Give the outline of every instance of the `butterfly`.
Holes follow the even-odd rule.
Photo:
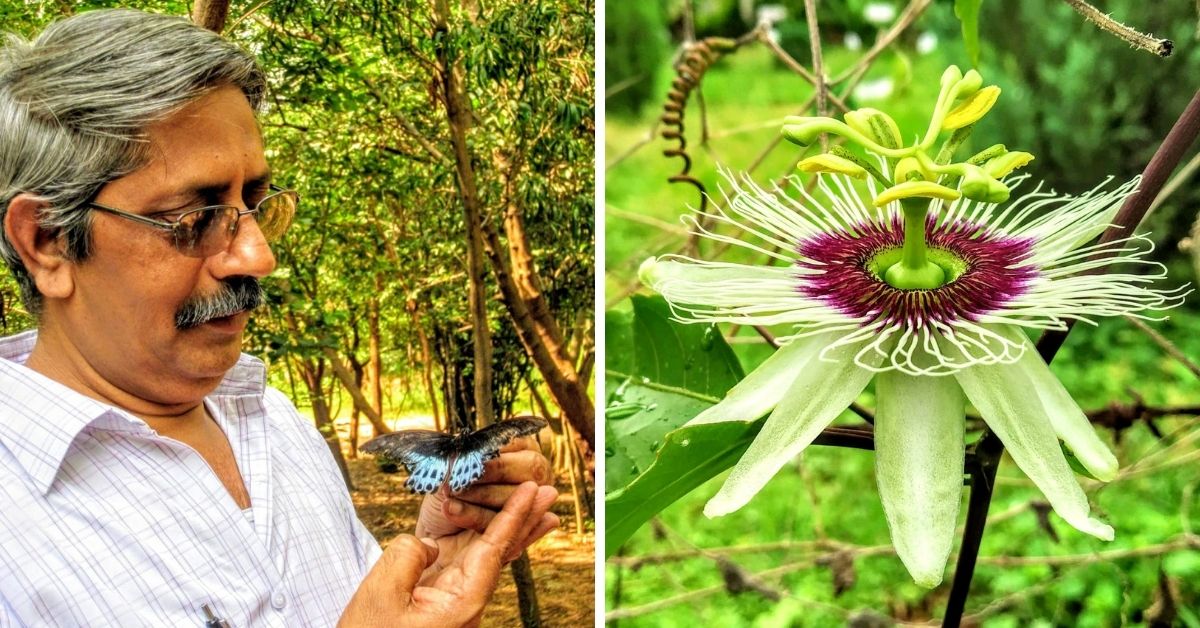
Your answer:
[[[360,451],[402,463],[410,474],[404,485],[413,493],[426,494],[431,493],[448,484],[451,492],[459,493],[483,476],[484,463],[499,456],[499,449],[514,438],[536,434],[548,424],[544,421],[530,416],[498,422],[475,431],[465,431],[453,436],[432,430],[406,430],[380,436],[362,445]]]

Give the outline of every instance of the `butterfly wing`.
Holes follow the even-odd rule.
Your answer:
[[[449,448],[451,437],[436,431],[422,430],[405,430],[381,436],[367,442],[360,448],[363,452],[399,462],[404,465],[410,475],[404,485],[414,493],[427,494],[436,491],[445,481],[449,467]]]
[[[462,439],[450,478],[450,487],[453,492],[459,492],[478,480],[483,474],[484,463],[499,456],[499,449],[514,438],[535,434],[546,426],[546,422],[539,419],[529,418],[522,418],[498,422],[474,432]]]
[[[483,474],[485,458],[483,452],[477,451],[462,452],[455,458],[453,470],[450,475],[450,490],[456,494],[466,488],[479,479]]]

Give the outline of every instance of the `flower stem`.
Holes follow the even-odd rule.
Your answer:
[[[887,269],[884,278],[887,283],[899,289],[933,289],[945,284],[945,271],[939,266],[928,259],[928,251],[925,239],[926,216],[930,200],[922,198],[907,198],[901,200],[903,216],[904,236],[901,260]]]

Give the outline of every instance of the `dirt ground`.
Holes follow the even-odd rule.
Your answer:
[[[563,525],[529,549],[543,625],[548,628],[569,628],[593,626],[595,613],[594,597],[594,532],[589,529],[579,533],[575,530],[573,506],[569,486],[559,485],[560,497],[552,509],[561,519]],[[415,525],[421,497],[410,494],[403,486],[405,473],[379,474],[372,459],[348,460],[355,489],[352,495],[359,517],[383,545],[397,534],[411,532]],[[516,589],[511,576],[506,572],[483,618],[482,625],[486,627],[520,626]]]

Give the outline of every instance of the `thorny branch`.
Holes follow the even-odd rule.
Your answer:
[[[810,47],[813,66],[812,79],[816,92],[816,111],[818,117],[825,116],[827,111],[827,96],[828,88],[824,72],[821,41],[818,26],[815,4],[815,0],[805,0],[804,5],[806,19],[810,41]],[[828,137],[822,134],[821,141],[822,152],[828,151]]]
[[[1172,55],[1174,43],[1169,39],[1156,38],[1152,35],[1142,33],[1113,19],[1084,0],[1063,0],[1086,19],[1102,29],[1114,35],[1129,44],[1133,47],[1147,51],[1162,57],[1166,57]]]

